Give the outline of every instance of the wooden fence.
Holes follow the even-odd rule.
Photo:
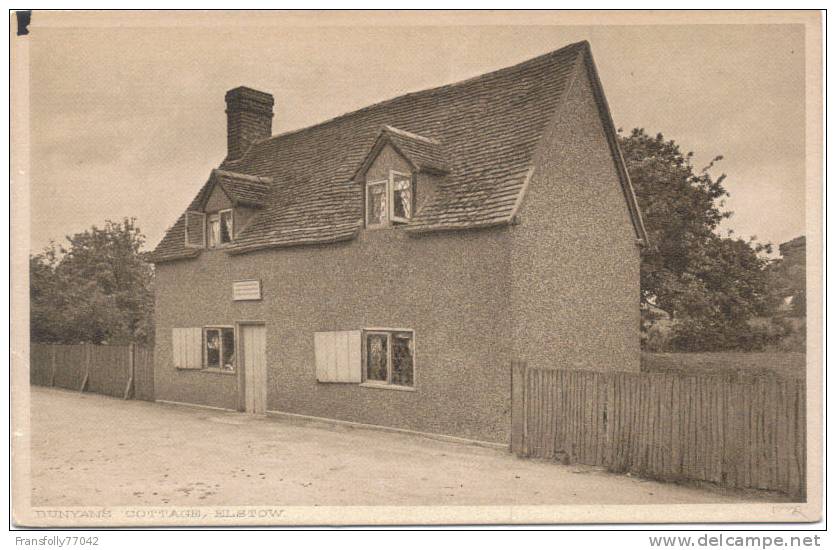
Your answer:
[[[85,344],[65,345],[32,343],[30,349],[30,384],[55,387],[96,393],[117,397],[154,401],[153,354],[151,350],[140,346],[130,345],[117,346]]]
[[[520,456],[544,458],[606,467],[614,472],[626,472],[666,481],[693,480],[712,482],[728,487],[773,490],[803,500],[806,495],[806,451],[805,386],[802,380],[641,373],[597,372],[528,368],[521,362],[512,365],[512,432],[511,449]]]

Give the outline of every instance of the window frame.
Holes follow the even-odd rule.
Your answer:
[[[228,208],[217,211],[219,218],[220,230],[219,235],[222,235],[223,225],[223,217],[225,213],[229,213],[230,223],[229,230],[229,242],[225,243],[221,242],[217,245],[220,247],[229,246],[233,244],[235,235],[235,231],[234,208]]]
[[[237,362],[238,334],[235,325],[207,325],[202,328],[202,334],[201,351],[202,355],[201,364],[202,366],[201,371],[205,372],[235,375],[239,371]],[[207,332],[211,330],[218,330],[220,343],[219,352],[219,367],[210,367],[208,364],[208,355],[206,352]],[[233,367],[231,370],[227,370],[222,367],[223,359],[223,329],[232,329],[234,350],[234,358],[232,362]]]
[[[389,222],[393,225],[409,223],[414,213],[415,193],[415,183],[411,173],[406,173],[393,170],[389,170]],[[395,216],[395,208],[394,195],[395,197],[394,181],[396,176],[400,176],[409,181],[410,197],[410,217],[407,218]]]
[[[211,249],[221,248],[231,246],[234,241],[234,208],[228,208],[205,214],[205,231],[204,233],[206,248]],[[229,213],[231,221],[230,228],[231,229],[229,242],[222,242],[222,233],[223,215]],[[219,228],[218,235],[218,241],[213,244],[212,241],[211,223],[216,217]]]
[[[365,204],[364,208],[366,215],[366,228],[375,229],[386,227],[390,225],[389,206],[391,203],[389,200],[389,184],[388,180],[376,180],[374,181],[367,181],[365,185]],[[384,189],[383,192],[387,199],[386,218],[382,223],[370,223],[370,215],[369,200],[371,187],[383,185]]]
[[[416,391],[417,383],[417,368],[416,364],[417,346],[416,334],[414,329],[405,328],[371,327],[362,330],[361,353],[362,359],[361,386],[406,391]],[[410,386],[392,383],[393,363],[393,349],[392,342],[395,334],[409,333],[412,343],[412,385]],[[369,335],[386,335],[387,349],[386,381],[372,380],[368,379],[368,361],[367,344]]]
[[[367,229],[378,229],[386,227],[390,227],[409,223],[414,215],[416,202],[416,181],[413,173],[394,170],[390,168],[387,179],[381,179],[370,181],[366,179],[365,186],[365,201],[364,205],[365,217],[365,224]],[[405,217],[395,216],[394,209],[395,208],[394,197],[395,192],[394,185],[395,176],[400,176],[409,180],[410,190],[410,217],[406,218]],[[370,213],[369,205],[370,187],[383,185],[387,201],[386,210],[386,219],[381,223],[372,224],[369,217]]]
[[[219,213],[215,212],[216,213],[206,213],[206,227],[205,231],[206,239],[206,249],[213,249],[218,247],[218,243],[213,241],[213,237],[212,228],[213,218],[217,218],[219,229],[219,236],[220,234],[220,217]]]

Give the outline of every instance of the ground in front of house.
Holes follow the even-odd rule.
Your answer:
[[[439,441],[416,436],[316,423],[302,424],[274,418],[257,418],[244,414],[124,400],[61,390],[31,387],[31,461],[32,505],[37,506],[98,506],[337,505],[471,505],[728,503],[749,501],[760,497],[649,481],[592,468],[519,459],[502,450]]]

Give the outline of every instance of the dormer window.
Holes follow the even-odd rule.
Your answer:
[[[207,220],[208,247],[213,248],[231,243],[233,234],[233,213],[232,208],[208,215]]]
[[[190,211],[186,213],[186,246],[192,248],[215,248],[231,244],[233,240],[233,209],[227,209],[212,213]]]
[[[236,236],[236,232],[241,233],[257,211],[263,208],[270,189],[269,185],[273,179],[215,169],[199,194],[198,198],[185,215],[185,247],[190,248],[218,248],[232,245]]]
[[[368,228],[377,228],[399,223],[406,223],[411,219],[414,208],[414,184],[411,174],[390,170],[388,180],[367,181],[366,186],[367,217],[366,222]]]
[[[439,179],[449,173],[443,149],[439,141],[394,127],[384,126],[362,162],[355,171],[351,180],[365,187],[365,224],[367,228],[374,229],[408,223],[417,216],[416,211],[433,200]]]

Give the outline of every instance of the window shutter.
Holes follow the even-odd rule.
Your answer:
[[[202,368],[202,330],[199,326],[194,328],[172,328],[172,357],[175,368],[182,369],[198,369]]]
[[[361,373],[362,369],[361,358],[361,331],[339,331],[337,332],[315,332],[314,337],[315,358],[316,366],[316,379],[320,382],[357,383],[362,381]]]
[[[205,214],[201,212],[187,211],[185,217],[185,245],[188,247],[197,247],[202,248],[206,246],[205,233],[206,227],[205,218]]]

